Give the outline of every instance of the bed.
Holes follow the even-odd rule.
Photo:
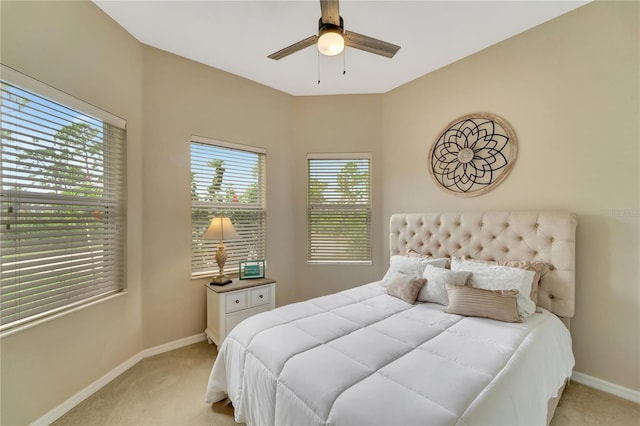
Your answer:
[[[533,313],[514,322],[447,313],[453,302],[448,305],[418,302],[412,304],[390,294],[389,270],[382,280],[323,297],[285,306],[248,318],[231,331],[223,343],[211,372],[205,399],[209,403],[228,398],[234,405],[235,420],[251,425],[374,424],[487,425],[546,424],[550,420],[563,387],[571,375],[574,363],[568,326],[574,312],[576,215],[564,212],[466,212],[444,213],[396,214],[390,218],[389,238],[392,269],[396,260],[414,265],[408,258],[429,259],[451,259],[451,268],[471,262],[510,271],[515,268],[499,266],[511,261],[535,261],[547,266],[539,278]],[[493,290],[513,298],[529,295],[528,291]],[[393,280],[404,275],[394,271]]]

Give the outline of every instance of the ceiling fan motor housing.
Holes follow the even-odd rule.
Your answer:
[[[330,23],[323,23],[322,18],[322,16],[319,20],[319,35],[320,37],[323,33],[328,31],[344,33],[344,21],[342,17],[340,15],[339,21],[339,25],[337,25]]]

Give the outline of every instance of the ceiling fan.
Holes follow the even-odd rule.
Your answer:
[[[339,0],[320,0],[321,12],[318,35],[314,35],[282,49],[268,56],[270,59],[278,60],[283,58],[307,47],[317,43],[319,52],[328,56],[333,56],[342,52],[345,46],[347,46],[365,51],[390,58],[394,56],[400,48],[400,46],[353,32],[344,30],[344,22],[339,13]]]

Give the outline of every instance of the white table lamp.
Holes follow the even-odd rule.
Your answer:
[[[218,285],[223,285],[231,282],[230,278],[224,274],[224,266],[227,259],[227,253],[223,241],[227,240],[238,239],[240,238],[233,225],[229,217],[216,217],[212,218],[208,228],[202,237],[205,239],[219,240],[218,247],[215,257],[219,270],[219,275],[213,278],[211,284]]]

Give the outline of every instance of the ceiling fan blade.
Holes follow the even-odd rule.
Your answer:
[[[296,52],[314,44],[317,42],[318,37],[316,34],[305,39],[293,44],[267,56],[272,59],[277,60],[281,59]]]
[[[338,0],[320,0],[321,9],[322,23],[326,24],[328,23],[339,26],[340,25],[339,2]]]
[[[396,45],[367,36],[349,31],[345,31],[345,45],[354,48],[390,58],[392,58],[401,47]]]

